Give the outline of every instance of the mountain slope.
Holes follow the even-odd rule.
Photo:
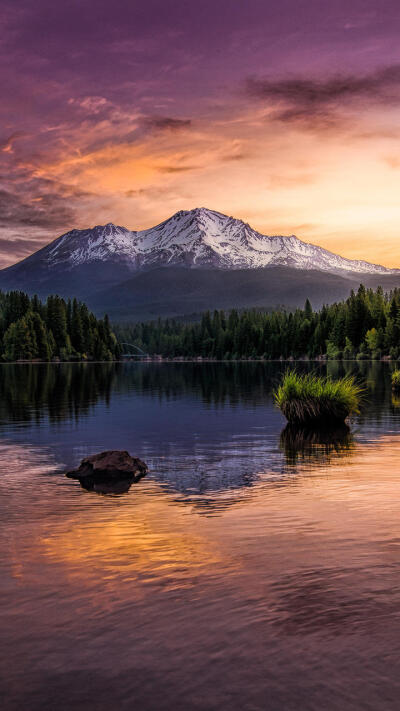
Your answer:
[[[62,268],[69,271],[87,264],[99,264],[112,263],[133,272],[139,269],[165,265],[183,265],[195,268],[210,266],[227,269],[257,268],[280,265],[303,269],[315,269],[334,272],[380,273],[384,274],[396,271],[362,261],[348,260],[317,246],[303,242],[296,237],[270,236],[262,235],[242,221],[205,208],[197,208],[189,211],[180,211],[154,228],[135,232],[111,223],[85,230],[72,230],[18,264],[4,271],[15,273],[26,267],[57,268]]]
[[[0,272],[0,289],[19,289],[45,297],[50,293],[58,293],[65,297],[75,296],[86,301],[97,314],[106,311],[114,318],[146,318],[167,315],[189,314],[209,308],[292,306],[301,305],[308,296],[315,305],[346,297],[352,288],[357,288],[360,282],[395,286],[400,284],[400,270],[392,270],[365,262],[348,260],[312,244],[308,244],[295,237],[269,236],[262,235],[240,220],[203,208],[180,212],[153,228],[136,232],[111,224],[84,230],[72,230],[20,262]]]
[[[107,312],[114,321],[154,320],[158,317],[190,316],[206,310],[240,308],[276,308],[282,306],[289,308],[303,307],[307,297],[315,309],[326,303],[331,303],[348,297],[352,289],[357,290],[361,282],[374,288],[381,284],[386,292],[400,284],[400,275],[353,274],[346,276],[313,270],[301,270],[283,266],[279,266],[256,269],[219,270],[211,268],[192,270],[174,266],[139,272],[128,280],[90,296],[89,304],[93,311],[99,314]]]

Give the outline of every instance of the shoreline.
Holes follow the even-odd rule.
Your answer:
[[[375,359],[370,358],[357,360],[356,358],[350,359],[314,359],[308,358],[266,359],[247,358],[233,359],[217,359],[196,357],[190,358],[179,357],[173,358],[150,358],[137,358],[107,361],[95,360],[54,361],[32,360],[1,361],[0,365],[52,365],[56,366],[65,365],[117,364],[130,363],[157,363],[161,364],[192,363],[202,364],[205,363],[261,363],[265,364],[270,363],[307,363],[326,364],[331,362],[354,363],[370,362],[383,363],[391,363],[395,364],[400,361],[386,357]]]

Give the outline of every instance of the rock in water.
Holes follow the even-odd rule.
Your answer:
[[[66,476],[70,478],[78,479],[83,487],[89,490],[95,490],[104,493],[121,493],[128,490],[132,484],[140,480],[148,471],[148,467],[143,461],[138,458],[131,457],[127,451],[110,450],[83,459],[79,467],[75,470],[67,472]]]

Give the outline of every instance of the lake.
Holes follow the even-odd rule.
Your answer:
[[[285,420],[274,407],[271,393],[286,365],[277,363],[165,363],[0,365],[0,467],[1,547],[0,568],[1,626],[0,697],[5,711],[142,709],[158,711],[219,710],[271,711],[398,710],[400,693],[400,401],[391,394],[390,380],[391,364],[376,362],[299,365],[338,376],[352,371],[367,385],[362,411],[347,431],[329,440],[316,437],[294,438],[284,430]],[[151,473],[124,493],[107,495],[87,491],[63,474],[83,457],[107,449],[125,449],[147,461]]]

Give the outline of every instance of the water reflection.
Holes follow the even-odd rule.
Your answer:
[[[392,393],[392,398],[391,400],[393,408],[397,409],[400,408],[400,395],[398,394]]]
[[[243,363],[132,363],[122,364],[116,363],[94,364],[87,363],[65,364],[3,364],[0,368],[0,421],[33,422],[45,413],[53,422],[87,415],[97,402],[110,403],[110,399],[121,394],[132,392],[162,401],[171,401],[194,397],[215,411],[225,407],[233,408],[245,404],[249,407],[259,407],[271,402],[271,394],[286,367],[286,363],[274,363],[247,362]],[[380,417],[392,398],[390,371],[396,366],[378,361],[329,361],[325,363],[296,363],[297,370],[318,370],[335,378],[351,373],[367,385],[367,393],[361,417]]]
[[[107,495],[118,495],[127,493],[133,484],[137,484],[139,480],[135,477],[128,477],[114,478],[111,480],[103,479],[105,480],[100,480],[94,477],[86,477],[79,481],[82,488],[88,491],[93,491],[100,494]]]
[[[0,468],[5,471],[7,462],[15,462],[5,477],[0,478],[0,509],[4,535],[0,568],[1,635],[8,653],[0,659],[0,690],[5,711],[55,709],[129,709],[136,705],[148,711],[225,709],[231,711],[277,709],[397,711],[400,688],[398,669],[400,626],[398,614],[400,598],[398,463],[400,455],[400,440],[394,436],[357,447],[351,459],[337,458],[313,468],[299,465],[299,476],[278,480],[260,477],[251,488],[252,495],[213,518],[198,516],[198,508],[182,505],[182,499],[147,477],[123,498],[89,496],[61,476],[49,476],[54,461],[49,452],[10,445],[0,449]]]
[[[311,462],[316,463],[321,462],[328,463],[333,456],[349,456],[354,448],[354,438],[350,428],[347,424],[340,425],[336,425],[332,428],[312,428],[300,427],[288,424],[281,433],[280,438],[280,445],[286,457],[286,461],[291,467],[300,462]]]
[[[352,425],[353,438],[345,431],[334,441],[286,432],[279,444],[284,421],[272,404],[271,390],[285,364],[216,365],[174,364],[10,366],[0,367],[0,542],[0,620],[5,654],[0,656],[0,694],[5,711],[133,709],[136,705],[145,711],[210,711],[254,711],[292,709],[339,711],[397,711],[400,691],[400,561],[399,552],[400,414],[391,401],[390,364],[331,364],[320,366],[336,376],[351,368],[368,383],[369,395],[362,414]],[[104,449],[126,449],[148,462],[151,472],[122,495],[97,496],[62,475],[84,457]]]
[[[78,420],[80,416],[88,414],[98,400],[108,404],[115,382],[117,371],[116,364],[106,363],[97,367],[90,364],[79,363],[73,365],[67,364],[27,365],[3,364],[0,368],[0,422],[37,423],[46,415],[51,422],[66,420]]]
[[[385,589],[385,594],[378,595],[371,585],[366,584],[365,571],[358,572],[353,566],[346,568],[339,566],[332,568],[326,567],[312,568],[292,574],[284,575],[272,585],[276,601],[273,606],[274,612],[273,624],[282,630],[285,634],[297,636],[316,633],[333,636],[339,636],[344,628],[356,630],[369,624],[377,630],[387,617],[395,615],[396,595],[391,594],[389,590]],[[356,579],[358,584],[357,588],[351,587]]]
[[[280,435],[285,422],[273,403],[272,392],[286,367],[285,363],[244,363],[171,363],[4,365],[0,367],[0,435],[19,444],[49,448],[66,469],[72,468],[84,457],[106,449],[127,449],[147,462],[151,470],[150,477],[161,484],[165,490],[185,497],[188,503],[207,513],[221,511],[247,497],[249,491],[261,477],[269,477],[271,481],[291,473],[302,463],[314,466],[330,462],[332,458],[353,455],[352,435],[344,431],[330,438],[324,433],[293,432],[288,428]],[[329,362],[324,364],[296,363],[298,370],[318,369],[334,377],[351,373],[368,385],[360,416],[350,426],[356,441],[362,442],[399,429],[400,413],[391,390],[390,372],[394,365],[380,362]],[[115,493],[127,493],[127,487],[121,486]]]

